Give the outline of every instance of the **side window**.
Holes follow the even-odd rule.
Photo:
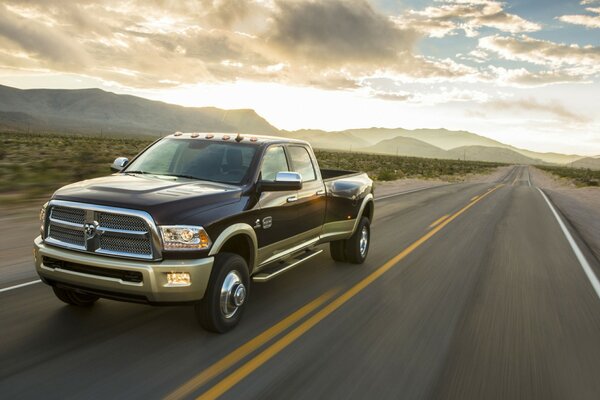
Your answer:
[[[283,147],[279,146],[271,147],[264,153],[261,169],[261,174],[262,180],[274,181],[278,172],[283,171],[289,171],[289,169],[285,153]]]
[[[289,146],[288,149],[293,167],[295,172],[300,173],[303,181],[311,181],[316,179],[314,167],[309,154],[306,148],[297,146]]]

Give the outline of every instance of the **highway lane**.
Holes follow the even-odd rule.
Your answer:
[[[532,398],[600,398],[600,301],[547,204],[530,180],[527,167],[515,167],[499,183],[447,185],[378,201],[369,258],[363,266],[334,263],[326,252],[274,281],[253,285],[250,304],[240,327],[226,335],[214,335],[199,330],[190,307],[158,308],[100,300],[90,311],[63,306],[44,285],[32,285],[0,294],[0,398],[134,398],[193,397],[218,392],[224,398]],[[347,293],[387,263],[388,269],[348,298]],[[583,251],[597,276],[598,264],[580,242]],[[308,304],[305,315],[292,314]],[[405,254],[398,262],[387,262],[399,254]],[[216,375],[203,381],[202,371]],[[286,326],[286,316],[299,317]],[[347,300],[334,309],[340,297]],[[309,327],[315,317],[323,317]]]

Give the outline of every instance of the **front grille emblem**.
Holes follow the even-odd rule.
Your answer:
[[[91,238],[96,235],[97,230],[98,222],[94,221],[93,223],[86,223],[84,226],[84,231],[86,235],[87,238]]]
[[[84,225],[85,242],[86,246],[86,250],[92,252],[96,251],[100,246],[100,239],[99,241],[100,232],[98,231],[99,223],[94,220],[91,222],[86,222]]]

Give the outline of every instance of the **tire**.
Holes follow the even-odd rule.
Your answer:
[[[84,294],[78,293],[72,290],[53,287],[54,295],[60,300],[67,304],[75,306],[84,307],[89,307],[93,305],[100,297],[89,294]]]
[[[346,262],[345,249],[345,244],[346,240],[338,240],[336,241],[330,242],[330,253],[333,260],[340,262]]]
[[[223,253],[216,256],[215,262],[204,298],[195,306],[196,315],[202,327],[211,332],[224,333],[234,328],[240,321],[247,302],[249,290],[249,276],[247,262],[237,254],[229,253]]]
[[[347,261],[354,264],[362,264],[366,260],[370,244],[370,222],[368,218],[363,216],[360,221],[354,234],[350,238],[346,240],[345,247],[345,256]]]
[[[355,232],[349,239],[330,242],[330,249],[331,257],[336,261],[343,262],[347,262],[355,264],[362,264],[366,259],[370,245],[370,220],[366,217],[362,216]],[[363,238],[363,232],[365,236]]]

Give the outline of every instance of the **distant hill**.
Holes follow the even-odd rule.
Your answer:
[[[420,129],[410,130],[399,128],[367,128],[365,129],[353,129],[336,132],[329,132],[318,130],[308,130],[288,132],[286,136],[299,138],[309,141],[316,147],[323,142],[327,142],[326,148],[336,148],[336,142],[343,149],[348,149],[353,140],[361,140],[360,144],[353,147],[363,146],[365,141],[373,146],[382,141],[402,137],[415,139],[444,150],[450,150],[467,146],[481,146],[506,149],[522,154],[527,159],[540,160],[547,163],[567,164],[583,157],[578,155],[567,155],[556,153],[543,153],[520,149],[480,135],[466,131],[453,131],[445,129]],[[510,152],[502,152],[502,159],[519,157],[509,157]],[[395,148],[391,148],[384,154],[395,154]],[[454,153],[446,157],[454,158]],[[493,156],[492,152],[488,152],[489,157]],[[380,150],[385,149],[381,146]]]
[[[483,161],[488,161],[501,162],[515,164],[545,164],[544,161],[527,157],[513,150],[505,148],[481,146],[464,146],[449,150],[448,153],[452,158],[461,159]]]
[[[20,112],[0,111],[0,129],[8,131],[20,131],[24,127],[29,127],[32,125],[39,125],[43,122],[39,120],[24,112]]]
[[[582,158],[573,162],[568,165],[575,168],[583,168],[596,170],[600,170],[600,158],[596,157],[585,157],[587,158]]]
[[[80,133],[97,133],[101,130],[108,132],[134,134],[158,134],[179,131],[213,131],[273,134],[279,131],[252,110],[224,110],[212,107],[200,108],[184,107],[127,95],[119,95],[97,89],[67,90],[43,89],[22,90],[0,85],[0,109],[3,113],[0,117],[0,126],[8,124],[14,129],[25,131],[29,129],[51,131],[68,131]]]
[[[444,150],[420,140],[401,136],[391,139],[383,140],[372,146],[367,147],[362,150],[368,152],[384,154],[392,154],[406,156],[433,158],[448,158],[447,152]]]
[[[318,130],[300,130],[296,131],[281,131],[276,135],[291,138],[305,140],[311,143],[312,146],[316,148],[352,151],[358,151],[373,144],[363,138],[357,137],[347,132],[329,132]]]
[[[471,132],[440,129],[367,128],[330,132],[319,130],[305,130],[289,131],[279,130],[251,109],[227,110],[210,107],[184,107],[128,95],[120,95],[98,89],[63,90],[59,89],[34,89],[24,90],[0,85],[0,129],[5,131],[28,132],[54,132],[87,134],[140,135],[159,135],[179,131],[208,131],[235,132],[273,135],[306,140],[316,148],[350,151],[365,151],[385,154],[440,158],[465,158],[475,160],[530,164],[535,163],[545,163],[590,165],[595,168],[597,158],[553,153],[541,153],[517,148]]]

